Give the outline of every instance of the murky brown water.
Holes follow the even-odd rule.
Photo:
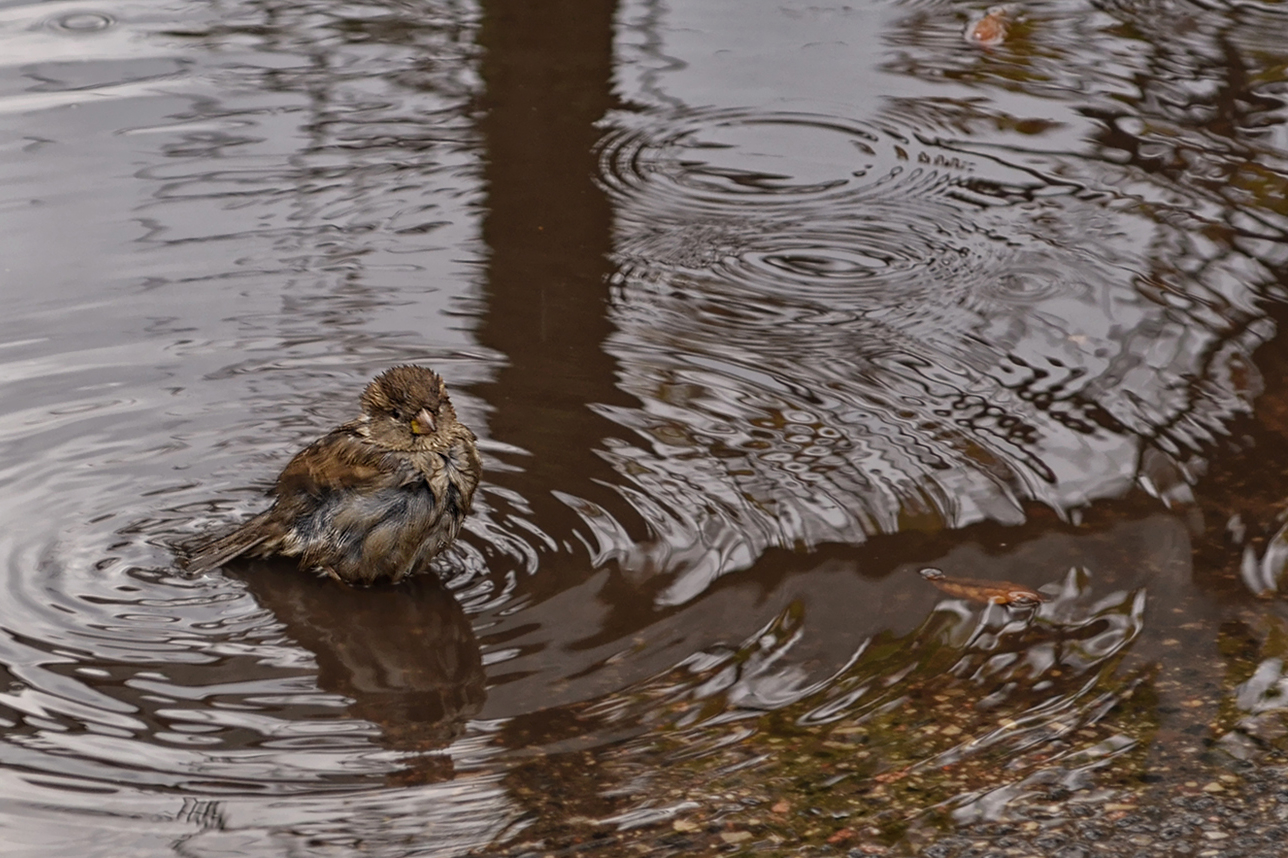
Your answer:
[[[1036,2],[1008,8],[1006,40],[989,50],[962,38],[985,6],[927,2],[826,5],[787,2],[296,3],[61,1],[0,4],[0,253],[5,311],[0,320],[0,671],[0,827],[20,855],[444,855],[640,826],[683,833],[716,792],[766,784],[778,820],[806,805],[817,821],[799,828],[729,815],[724,845],[917,850],[961,824],[1014,817],[1036,801],[1136,800],[1139,789],[1190,790],[1233,765],[1268,765],[1288,746],[1288,613],[1276,592],[1288,558],[1288,352],[1277,335],[1288,316],[1288,15],[1276,4]],[[260,562],[193,579],[175,567],[171,546],[263,508],[262,489],[297,447],[348,416],[366,379],[394,362],[426,362],[444,374],[485,452],[486,481],[467,533],[431,580],[359,592]],[[1038,607],[986,605],[940,593],[915,573],[928,565],[954,576],[1012,581],[1051,597]]]

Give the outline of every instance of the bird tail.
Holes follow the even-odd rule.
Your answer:
[[[255,516],[233,532],[195,547],[184,564],[190,574],[202,574],[212,570],[240,556],[264,542],[272,535],[271,528],[265,526],[268,520],[270,510]]]

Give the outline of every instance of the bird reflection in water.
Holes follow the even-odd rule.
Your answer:
[[[322,690],[350,698],[349,716],[371,722],[381,728],[381,745],[409,755],[408,766],[390,777],[401,785],[449,780],[454,774],[450,755],[429,753],[445,748],[462,733],[469,718],[479,712],[487,695],[480,648],[466,613],[436,575],[417,575],[397,585],[379,584],[358,590],[330,579],[304,575],[289,561],[259,560],[228,567],[227,574],[243,581],[254,598],[285,626],[285,634],[315,655],[318,666],[317,683]]]

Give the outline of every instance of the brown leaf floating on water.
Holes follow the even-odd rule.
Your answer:
[[[989,8],[983,17],[969,24],[964,34],[965,40],[969,43],[984,47],[995,47],[1001,45],[1006,39],[1008,32],[1008,26],[1015,10],[1012,5],[997,5]]]
[[[1038,604],[1049,600],[1048,596],[1026,586],[1007,581],[949,577],[940,570],[932,567],[920,570],[921,576],[940,590],[955,597],[986,603],[1021,606]]]

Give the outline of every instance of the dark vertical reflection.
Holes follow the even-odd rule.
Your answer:
[[[480,123],[486,154],[485,178],[489,200],[482,233],[491,251],[486,314],[477,333],[483,344],[506,354],[510,360],[485,396],[496,408],[490,422],[493,436],[532,454],[517,462],[525,471],[514,486],[534,505],[538,520],[549,533],[563,535],[574,530],[576,517],[549,493],[556,488],[607,504],[612,500],[591,481],[614,476],[593,450],[614,427],[589,409],[587,403],[620,403],[624,396],[615,386],[615,362],[601,347],[611,328],[606,316],[611,230],[611,208],[595,181],[597,124],[611,105],[612,32],[615,4],[609,0],[496,0],[484,2],[480,36],[486,112]]]

